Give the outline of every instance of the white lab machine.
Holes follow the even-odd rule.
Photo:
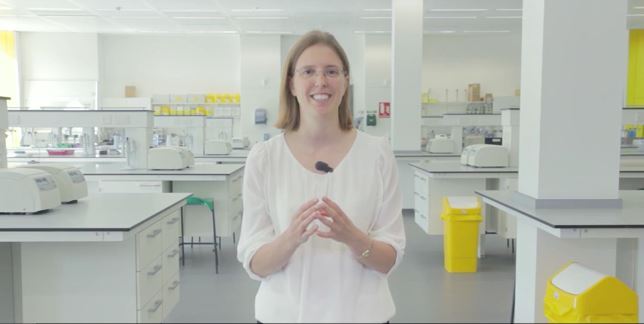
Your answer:
[[[205,148],[204,148],[206,156],[207,155],[225,155],[229,154],[232,150],[232,146],[230,142],[226,141],[216,140],[210,140],[205,143]]]
[[[74,203],[88,195],[88,190],[87,183],[81,171],[77,168],[73,166],[64,164],[45,164],[38,163],[34,164],[23,165],[19,168],[26,168],[42,170],[52,175],[59,189],[61,201],[63,203]]]
[[[507,150],[504,146],[485,144],[474,144],[464,148],[461,157],[461,164],[476,167],[480,167],[484,168],[489,167],[508,167],[509,159],[509,155]]]
[[[48,173],[41,170],[21,168],[0,169],[0,213],[34,213],[57,207],[61,205],[60,194],[58,187],[53,177]]]
[[[241,149],[248,148],[250,144],[248,137],[242,137],[244,138],[238,137],[233,137],[232,140],[232,148],[235,149]]]
[[[429,140],[429,142],[427,145],[427,151],[430,153],[453,153],[454,149],[454,141],[445,135],[439,134],[434,138]]]
[[[157,147],[149,150],[148,155],[148,169],[155,170],[179,170],[188,168],[194,165],[194,155],[188,150],[181,147]]]

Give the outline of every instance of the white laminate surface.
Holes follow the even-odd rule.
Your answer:
[[[424,161],[416,163],[410,163],[411,166],[423,171],[433,174],[449,173],[478,174],[484,173],[485,174],[512,174],[516,175],[518,172],[518,168],[514,167],[494,168],[479,168],[463,165],[458,161]]]
[[[443,154],[435,153],[431,153],[423,151],[394,151],[394,154],[396,158],[417,158],[415,157],[425,158],[449,157],[455,158],[460,157],[460,154],[455,154],[449,153]]]
[[[606,229],[617,228],[644,228],[644,191],[640,190],[634,190],[630,191],[620,191],[619,195],[623,202],[623,207],[618,209],[602,208],[571,208],[559,209],[542,208],[536,209],[522,203],[514,198],[515,191],[475,191],[475,193],[481,196],[486,202],[490,201],[501,205],[521,215],[537,221],[547,226],[554,228],[602,228]]]
[[[78,167],[85,176],[106,175],[148,175],[199,176],[226,176],[234,173],[244,168],[244,164],[226,164],[204,163],[196,163],[193,167],[180,170],[159,170],[137,169],[130,168],[126,163],[116,163],[104,162],[98,163],[88,162],[84,162],[67,163]],[[8,167],[18,167],[26,163],[11,162]]]
[[[182,204],[185,199],[191,195],[190,193],[142,194],[103,194],[91,196],[80,200],[75,204],[62,205],[45,213],[33,215],[16,215],[0,214],[0,237],[3,232],[28,231],[62,232],[79,231],[83,232],[106,231],[132,231],[136,226],[178,204]]]

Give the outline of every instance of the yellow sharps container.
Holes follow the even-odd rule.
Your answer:
[[[469,196],[453,196],[443,198],[443,211],[440,218],[444,221],[444,266],[447,272],[477,272],[479,224],[482,220],[480,203],[477,197]]]
[[[626,285],[614,277],[605,275],[576,263],[570,263],[548,280],[544,302],[544,314],[550,323],[638,323],[638,295]]]

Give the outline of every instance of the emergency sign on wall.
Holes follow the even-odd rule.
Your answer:
[[[379,106],[378,113],[379,118],[390,118],[390,102],[379,102]]]

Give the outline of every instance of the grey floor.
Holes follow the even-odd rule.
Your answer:
[[[486,257],[480,260],[478,272],[471,274],[451,274],[446,272],[443,267],[442,237],[429,237],[414,223],[412,214],[406,212],[404,217],[407,239],[406,253],[400,266],[390,277],[390,286],[397,308],[397,313],[391,322],[510,322],[512,292],[514,277],[514,256],[506,246],[506,241],[494,235],[488,235],[486,242]],[[231,239],[224,239],[222,252],[220,256],[220,274],[214,275],[214,258],[210,248],[205,246],[186,248],[186,264],[181,269],[181,298],[179,303],[167,319],[167,322],[255,322],[253,314],[254,297],[258,287],[258,282],[251,280],[236,260],[234,247]]]

